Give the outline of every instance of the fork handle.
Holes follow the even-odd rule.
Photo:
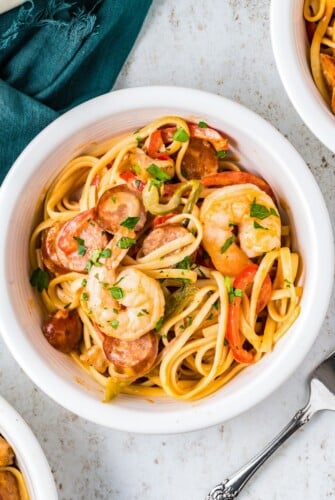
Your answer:
[[[274,439],[259,453],[228,479],[219,484],[208,493],[206,500],[227,500],[236,498],[237,496],[248,481],[265,461],[297,430],[310,420],[315,411],[311,406],[309,402],[305,407],[298,411],[290,421]]]

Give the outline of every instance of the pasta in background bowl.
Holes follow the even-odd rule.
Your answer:
[[[261,118],[236,103],[214,95],[190,89],[162,87],[150,87],[124,90],[110,93],[83,104],[60,118],[44,130],[25,150],[12,168],[1,189],[0,200],[6,211],[0,233],[0,264],[6,285],[3,295],[4,313],[1,319],[1,330],[6,343],[17,361],[37,385],[61,405],[86,418],[100,424],[123,430],[149,433],[186,431],[205,427],[228,419],[246,410],[268,395],[284,381],[300,363],[315,339],[326,311],[332,285],[333,253],[331,228],[328,214],[317,184],[301,158],[285,139]],[[104,153],[106,141],[139,129],[163,116],[181,116],[190,123],[205,123],[227,135],[234,154],[239,157],[239,163],[247,171],[265,180],[272,188],[285,211],[293,236],[293,248],[301,257],[302,267],[299,273],[299,285],[303,286],[300,315],[271,352],[239,373],[224,386],[196,401],[182,401],[163,396],[120,394],[108,404],[102,403],[104,391],[96,381],[68,356],[52,348],[41,333],[43,318],[40,304],[29,282],[31,269],[28,257],[29,240],[38,218],[37,213],[48,188],[70,160],[93,151],[98,155]],[[112,332],[118,328],[118,321],[113,317],[111,327]],[[77,235],[77,245],[86,246]],[[313,208],[308,202],[313,198]],[[319,276],[325,277],[321,284]],[[176,216],[183,219],[186,215]]]
[[[313,56],[311,61],[311,47],[304,17],[304,6],[308,4],[308,0],[271,0],[270,23],[272,46],[278,71],[286,91],[293,105],[303,121],[316,137],[333,152],[335,152],[335,118],[331,110],[331,90],[326,88],[327,84],[319,67],[319,45],[320,37],[316,36],[313,46]],[[315,8],[330,5],[328,0],[317,1],[313,3]],[[316,79],[317,85],[313,79],[313,74]],[[310,40],[313,35],[310,31]],[[313,72],[311,66],[313,64]]]
[[[0,473],[4,475],[0,479],[0,494],[4,494],[3,498],[11,498],[21,500],[38,500],[43,498],[47,498],[51,500],[57,500],[58,496],[52,474],[43,452],[33,433],[25,422],[20,416],[4,399],[0,397]]]

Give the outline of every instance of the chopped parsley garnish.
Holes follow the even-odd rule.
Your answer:
[[[142,144],[143,138],[138,136],[136,138],[138,148],[139,147],[141,147],[141,142]]]
[[[138,179],[137,179],[133,182],[135,183],[135,187],[138,189],[139,189],[142,183],[142,181]]]
[[[227,289],[229,298],[229,302],[233,302],[234,298],[237,297],[242,297],[243,295],[243,290],[239,289],[240,288],[235,288],[232,286],[232,282],[231,278],[227,277],[224,277],[224,281]]]
[[[107,258],[111,257],[111,249],[107,248],[106,248],[102,250],[101,250],[99,258],[101,257],[103,258]]]
[[[117,329],[119,325],[119,321],[117,320],[113,320],[109,322],[110,326],[114,329]]]
[[[116,204],[116,196],[115,195],[111,195],[110,198],[114,204],[115,202]]]
[[[139,215],[138,217],[128,217],[121,222],[120,225],[120,226],[128,228],[128,229],[133,230],[140,219]]]
[[[237,224],[232,221],[229,221],[228,226],[231,227],[235,227]]]
[[[113,308],[114,315],[115,314],[119,314],[119,310],[115,308]]]
[[[228,249],[233,243],[235,238],[236,237],[232,236],[228,238],[227,239],[223,245],[221,246],[220,251],[221,253],[225,253]]]
[[[173,140],[180,142],[187,142],[189,139],[190,138],[188,134],[184,128],[180,127],[174,132],[173,136]]]
[[[162,326],[164,321],[164,317],[162,316],[157,322],[155,326],[155,330],[158,331],[160,330]]]
[[[225,150],[220,150],[215,152],[217,158],[218,157],[220,159],[224,159],[226,156],[227,155],[227,151]]]
[[[145,309],[141,309],[141,310],[137,315],[137,317],[141,317],[145,315],[147,315],[150,313]]]
[[[138,165],[133,165],[131,168],[134,173],[138,175],[141,173],[141,167]]]
[[[84,278],[81,283],[81,286],[85,287],[87,284],[87,279]]]
[[[269,228],[263,226],[256,221],[254,221],[253,225],[255,229],[259,229],[268,230]]]
[[[165,171],[155,164],[153,163],[147,168],[147,172],[155,179],[160,182],[164,182],[170,180],[171,178],[172,177],[165,172]]]
[[[111,256],[111,250],[108,248],[106,248],[102,250],[101,249],[97,249],[93,251],[91,259],[89,259],[85,267],[85,268],[89,273],[92,268],[94,266],[100,267],[102,265],[99,261],[100,258],[107,258]],[[98,279],[97,275],[94,276]]]
[[[193,261],[191,257],[189,256],[185,256],[183,260],[177,263],[176,266],[177,269],[181,269],[190,270],[193,263]]]
[[[272,215],[279,217],[278,213],[271,207],[269,210],[266,206],[256,203],[256,202],[255,198],[250,206],[250,216],[253,217],[257,218],[262,220]]]
[[[47,273],[40,268],[38,266],[32,273],[30,279],[30,283],[34,288],[35,286],[40,293],[44,290],[42,289],[47,289],[49,284],[49,277]]]
[[[89,296],[85,291],[82,295],[82,300],[84,301],[88,301]]]
[[[74,235],[73,239],[77,241],[78,245],[78,253],[80,256],[84,256],[86,254],[87,248],[85,245],[85,241],[81,238],[79,237],[75,237]]]
[[[125,295],[123,289],[117,286],[113,286],[109,288],[109,290],[112,296],[115,300],[119,300],[123,298]]]
[[[121,237],[118,241],[116,245],[119,248],[123,249],[127,249],[136,244],[136,239],[127,237]]]
[[[208,128],[208,127],[207,123],[203,121],[199,121],[198,124],[199,127],[202,128]]]
[[[288,288],[292,286],[292,282],[289,280],[285,278],[284,281],[286,285],[287,288],[288,286]]]
[[[93,265],[93,262],[90,260],[88,260],[87,264],[86,264],[85,269],[87,272],[91,272],[90,271]]]

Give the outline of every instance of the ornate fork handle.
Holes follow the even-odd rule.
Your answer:
[[[234,474],[231,478],[227,479],[212,489],[207,496],[205,500],[228,500],[236,498],[249,479],[251,478],[258,469],[277,449],[284,442],[297,430],[310,420],[310,419],[316,410],[308,403],[304,408],[298,411],[290,421],[276,437],[258,454]]]

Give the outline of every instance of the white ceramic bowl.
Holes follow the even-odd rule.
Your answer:
[[[58,497],[53,477],[45,456],[36,438],[26,423],[18,413],[0,396],[0,433],[10,444],[14,451],[18,465],[24,477],[30,496],[30,500],[57,500]]]
[[[293,105],[303,121],[316,137],[333,152],[335,152],[335,117],[319,92],[313,80],[309,64],[309,48],[303,16],[303,8],[304,0],[271,0],[270,24],[272,45],[278,71],[286,91]]]
[[[116,91],[94,99],[74,109],[53,122],[32,141],[15,163],[0,189],[0,205],[2,209],[0,232],[0,275],[2,279],[0,329],[7,345],[21,367],[38,386],[62,406],[87,419],[103,425],[122,430],[149,433],[168,433],[198,429],[226,420],[250,408],[275,390],[298,366],[315,340],[326,312],[332,286],[333,260],[332,232],[327,210],[316,182],[302,159],[288,142],[271,126],[260,117],[238,104],[218,96],[195,90],[172,87],[148,87]],[[34,292],[29,283],[28,242],[32,227],[35,208],[42,192],[69,159],[79,154],[90,141],[101,141],[114,134],[136,129],[154,119],[167,114],[174,114],[203,120],[223,131],[236,140],[236,148],[246,169],[257,173],[270,183],[279,197],[289,208],[289,214],[296,236],[296,245],[304,263],[302,313],[293,326],[272,352],[255,365],[247,368],[226,386],[207,398],[191,403],[162,398],[153,403],[141,398],[122,395],[109,404],[102,404],[102,391],[69,357],[58,352],[49,345],[41,333],[41,316]]]

